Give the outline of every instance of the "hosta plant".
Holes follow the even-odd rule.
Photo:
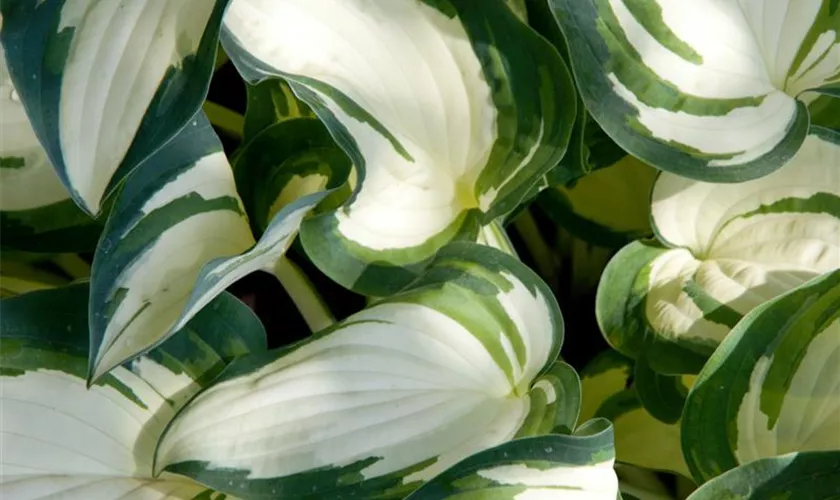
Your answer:
[[[630,243],[612,259],[602,277],[596,309],[601,327],[612,345],[624,353],[644,360],[654,368],[665,373],[696,373],[735,324],[753,308],[826,272],[836,269],[840,260],[840,167],[840,132],[815,127],[795,157],[782,168],[756,180],[723,185],[691,180],[668,173],[658,175],[651,192],[651,222],[657,238]]]
[[[840,7],[835,0],[481,0],[0,0],[0,497],[112,499],[607,499],[833,498],[840,483],[840,273]]]

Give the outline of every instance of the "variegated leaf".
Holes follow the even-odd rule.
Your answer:
[[[653,194],[652,219],[661,244],[633,243],[618,253],[607,267],[599,287],[596,311],[602,331],[613,346],[631,357],[644,356],[652,368],[663,373],[697,373],[717,345],[747,312],[820,274],[840,268],[840,133],[816,127],[796,157],[781,169],[763,178],[736,184],[702,183],[664,172],[656,181]]]
[[[279,211],[301,197],[339,186],[348,178],[352,167],[348,158],[332,139],[325,127],[315,117],[298,117],[285,119],[270,125],[256,135],[242,148],[238,151],[232,162],[238,191],[242,196],[245,207],[250,217],[252,227],[257,234],[261,234]],[[344,187],[342,200],[349,195],[349,187]]]
[[[529,414],[516,436],[531,436],[552,433],[571,434],[576,428],[580,411],[581,399],[581,384],[577,373],[572,366],[562,361],[556,361],[550,368],[541,375],[531,388]]]
[[[792,291],[753,310],[735,328],[705,366],[689,396],[682,427],[683,447],[687,463],[698,482],[705,481],[736,467],[756,460],[796,452],[830,450],[840,451],[840,369],[840,269],[819,277]]]
[[[414,488],[469,455],[513,438],[569,424],[566,396],[569,378],[547,370],[556,358],[562,338],[562,321],[551,291],[518,260],[490,247],[461,243],[443,248],[427,274],[409,291],[376,304],[315,337],[284,350],[246,357],[234,363],[210,388],[199,395],[177,416],[158,445],[157,469],[190,476],[221,491],[248,497],[296,498],[305,496],[402,498]]]
[[[628,154],[611,140],[592,118],[580,101],[567,153],[547,177],[548,186],[537,199],[541,207],[560,225],[578,238],[600,246],[617,247],[650,233],[649,210],[649,197],[656,170]],[[531,26],[553,44],[568,62],[570,58],[567,43],[553,16],[549,0],[527,0]],[[610,166],[609,172],[597,172]]]
[[[480,498],[486,500],[561,499],[576,500],[615,500],[619,498],[617,477],[614,469],[613,429],[608,421],[601,419],[585,424],[581,433],[574,435],[548,435],[515,440],[477,454],[458,463],[409,496],[407,500],[463,500]]]
[[[499,219],[481,227],[476,242],[488,246],[501,250],[508,254],[518,258],[518,254],[501,219]]]
[[[635,383],[630,384],[634,369],[633,361],[614,351],[606,351],[595,358],[580,372],[583,397],[581,419],[606,418],[612,422],[615,430],[615,446],[616,460],[622,463],[653,470],[668,471],[691,477],[682,453],[679,423],[667,424],[653,417],[642,404]]]
[[[825,95],[814,95],[814,99],[809,105],[809,110],[811,118],[811,122],[812,126],[819,126],[835,130],[840,132],[840,99]]]
[[[104,199],[128,173],[175,135],[196,113],[204,100],[212,73],[222,14],[229,0],[56,0],[32,2],[2,2],[2,39],[12,77],[30,116],[32,124],[60,178],[78,205],[89,214],[99,214]]]
[[[578,95],[576,109],[576,116],[568,150],[559,163],[548,175],[549,185],[565,185],[598,169],[613,165],[626,156],[626,152],[613,142],[595,122]],[[555,46],[568,65],[571,66],[571,58],[566,40],[554,17],[550,0],[524,0],[530,13],[529,23],[531,27]]]
[[[115,203],[93,261],[90,310],[91,348],[89,377],[94,380],[126,361],[152,348],[170,336],[181,319],[188,320],[185,309],[191,293],[199,283],[199,275],[206,264],[214,259],[242,254],[254,244],[247,219],[236,191],[232,172],[218,140],[204,116],[199,114],[179,135],[128,177]]]
[[[757,460],[732,470],[706,483],[688,497],[688,500],[718,500],[723,499],[744,500],[787,499],[823,499],[836,498],[840,492],[840,451],[792,453],[781,456]]]
[[[54,170],[31,125],[7,69],[4,51],[0,47],[0,237],[3,247],[27,251],[41,251],[62,252],[89,251],[94,248],[102,227],[76,207]]]
[[[184,500],[225,498],[186,478],[173,475],[152,477],[152,460],[158,437],[177,410],[223,369],[233,357],[265,349],[264,330],[249,308],[228,294],[220,296],[175,337],[147,355],[112,371],[88,390],[85,379],[88,349],[87,306],[87,284],[23,295],[0,302],[0,313],[3,317],[0,358],[0,417],[3,423],[0,433],[0,497],[18,500],[33,500],[51,497],[108,500],[128,498]]]
[[[663,170],[704,181],[742,181],[761,177],[781,167],[797,153],[808,132],[809,118],[803,92],[815,90],[836,94],[840,77],[840,13],[834,0],[700,0],[688,3],[677,0],[552,0],[556,16],[567,36],[579,90],[591,114],[617,143],[635,156]]]
[[[360,171],[358,189],[341,209],[310,220],[302,227],[302,241],[308,254],[325,273],[343,285],[370,295],[384,295],[399,290],[415,278],[440,247],[454,239],[476,240],[478,228],[513,210],[565,152],[575,111],[574,92],[566,66],[554,48],[534,32],[501,0],[488,0],[480,4],[464,0],[398,0],[383,2],[368,0],[234,0],[226,16],[223,43],[245,78],[254,81],[273,76],[285,77],[297,95],[316,112]]]
[[[243,142],[247,144],[261,132],[273,125],[290,119],[301,118],[316,118],[314,112],[294,94],[288,83],[281,79],[274,78],[264,80],[257,84],[247,86],[247,106],[245,117]]]
[[[90,377],[94,380],[112,368],[154,347],[177,331],[213,298],[238,279],[257,270],[273,267],[292,243],[304,218],[335,187],[329,178],[324,191],[300,193],[299,199],[288,195],[287,204],[273,216],[256,244],[235,187],[233,173],[217,138],[204,117],[198,114],[188,127],[126,179],[94,259],[91,302],[91,354]],[[344,179],[338,178],[333,181],[340,185]]]

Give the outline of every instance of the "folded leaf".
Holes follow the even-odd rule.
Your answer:
[[[176,411],[203,386],[213,379],[233,357],[265,348],[264,330],[252,312],[229,294],[221,295],[175,337],[147,355],[115,369],[87,390],[85,380],[88,346],[86,283],[53,290],[32,293],[0,302],[3,323],[0,374],[2,419],[0,457],[4,468],[0,478],[0,497],[31,500],[49,497],[97,499],[138,498],[185,500],[200,498],[223,498],[191,480],[173,475],[152,478],[152,457],[158,437]]]
[[[577,95],[576,115],[568,150],[559,163],[548,175],[550,185],[565,185],[594,171],[615,164],[627,155],[598,125],[587,110],[579,96]],[[554,45],[569,67],[571,65],[571,56],[564,36],[554,17],[550,0],[524,0],[530,13],[529,24],[532,28]]]
[[[242,196],[245,207],[250,217],[252,227],[257,234],[261,234],[279,211],[301,197],[325,190],[330,186],[339,186],[348,178],[352,167],[347,157],[332,139],[324,125],[312,117],[286,118],[275,124],[268,125],[239,150],[232,161],[238,191]]]
[[[280,79],[268,79],[256,84],[247,86],[247,107],[245,115],[245,121],[243,141],[247,144],[261,132],[273,125],[293,118],[316,118],[314,112],[294,94],[288,83]]]
[[[816,89],[831,93],[840,80],[840,42],[836,34],[840,15],[833,0],[725,2],[702,0],[688,4],[675,0],[655,0],[640,2],[624,0],[552,0],[554,11],[566,35],[579,88],[587,108],[608,134],[628,152],[660,169],[694,179],[709,181],[742,181],[761,177],[783,166],[801,147],[808,131],[808,109],[801,99],[803,92]]]
[[[708,480],[728,470],[755,460],[794,452],[832,450],[840,450],[840,435],[837,431],[840,420],[840,300],[840,269],[826,274],[754,310],[743,319],[721,345],[704,368],[688,397],[683,424],[683,447],[688,464],[698,482]]]
[[[583,435],[548,435],[515,440],[479,453],[460,462],[432,480],[410,496],[406,500],[463,500],[477,498],[489,500],[514,500],[528,498],[555,498],[587,500],[614,500],[618,497],[618,481],[614,469],[613,431],[610,423],[602,419],[588,423]]]
[[[204,115],[197,115],[188,127],[126,179],[125,185],[116,200],[93,262],[90,309],[91,329],[90,379],[94,380],[114,367],[152,348],[173,334],[180,319],[189,320],[185,311],[191,293],[200,282],[199,275],[206,264],[214,259],[241,254],[255,243],[235,188],[232,172],[218,140]]]
[[[61,252],[88,251],[94,249],[102,226],[77,208],[56,174],[30,123],[7,69],[4,51],[0,46],[0,235],[3,247],[26,251]]]
[[[544,190],[537,199],[541,207],[560,225],[578,238],[600,246],[617,247],[650,233],[649,195],[657,170],[631,156],[612,141],[596,123],[578,97],[577,113],[568,150],[559,163],[546,177],[550,188]],[[527,0],[531,26],[554,45],[569,64],[571,57],[563,34],[554,19],[549,0]],[[603,172],[598,170],[613,167]]]
[[[316,112],[360,172],[358,190],[340,210],[309,220],[302,229],[302,241],[309,256],[325,273],[342,285],[370,295],[388,295],[413,281],[440,247],[455,239],[476,240],[479,225],[486,224],[514,209],[565,152],[575,111],[574,92],[565,64],[552,46],[533,31],[501,0],[478,3],[461,0],[395,0],[390,2],[321,0],[234,0],[226,16],[223,44],[240,71],[250,82],[279,75],[289,81],[292,90]]]
[[[554,433],[571,434],[577,425],[580,410],[581,394],[580,379],[572,366],[562,361],[557,361],[533,384],[530,395],[530,408],[528,417],[518,432],[518,436],[527,436]]]
[[[755,461],[732,470],[703,485],[690,496],[687,500],[716,500],[721,499],[760,500],[782,498],[797,499],[801,498],[824,499],[836,497],[840,480],[840,451],[816,452],[794,453]]]
[[[651,368],[664,373],[697,373],[713,350],[742,316],[757,306],[823,273],[837,268],[840,261],[840,168],[840,133],[816,127],[796,157],[781,169],[763,178],[736,184],[703,183],[664,173],[657,178],[653,191],[652,220],[659,240],[667,246],[636,242],[626,247],[615,256],[605,271],[599,287],[596,311],[601,328],[610,344],[632,358],[644,355]]]
[[[151,0],[59,0],[46,2],[3,2],[0,11],[3,17],[2,38],[12,77],[31,118],[32,124],[60,178],[78,205],[89,214],[98,214],[105,196],[117,186],[120,180],[177,133],[197,112],[206,95],[213,68],[222,14],[229,0],[178,0],[166,2]]]
[[[220,491],[250,498],[295,498],[313,495],[329,498],[347,495],[362,497],[401,498],[420,484],[471,454],[529,432],[545,432],[567,421],[563,388],[569,386],[553,370],[539,377],[555,361],[562,338],[562,320],[550,290],[520,262],[498,250],[474,244],[456,244],[443,249],[426,275],[409,291],[380,302],[313,338],[285,350],[241,358],[177,416],[158,445],[156,468],[191,477]]]
[[[246,275],[264,268],[272,268],[292,243],[304,218],[331,190],[344,182],[346,171],[339,173],[342,164],[336,164],[324,172],[325,182],[308,191],[284,194],[286,203],[270,220],[259,241],[255,243],[234,183],[234,176],[217,138],[203,115],[197,115],[188,127],[126,179],[94,259],[91,302],[91,380],[95,379],[114,367],[152,348],[172,335],[225,288]],[[299,139],[293,135],[273,144],[262,143],[259,153],[263,157],[278,150],[281,155],[290,153],[285,148]],[[305,163],[281,165],[290,178],[305,176],[309,165]],[[251,158],[247,148],[242,158]]]

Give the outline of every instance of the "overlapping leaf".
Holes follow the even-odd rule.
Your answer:
[[[189,479],[172,475],[152,477],[152,462],[156,441],[172,416],[196,392],[218,374],[233,357],[265,348],[263,328],[250,310],[230,295],[220,296],[175,337],[147,355],[114,370],[87,390],[86,385],[88,334],[86,317],[87,285],[76,285],[59,289],[33,293],[0,302],[0,313],[3,317],[0,358],[0,401],[3,413],[0,488],[0,497],[21,500],[34,500],[50,496],[96,500],[139,498],[182,500],[224,498]]]
[[[348,158],[332,139],[324,125],[313,117],[292,117],[270,124],[258,133],[238,151],[233,161],[237,190],[242,196],[245,207],[250,217],[252,227],[257,234],[262,234],[279,211],[303,197],[339,186],[349,177],[352,167]],[[349,196],[349,188],[341,186],[344,197]]]
[[[562,322],[555,301],[546,286],[521,263],[499,251],[472,243],[445,246],[424,278],[413,289],[352,316],[334,328],[289,349],[241,358],[179,414],[165,433],[157,452],[157,469],[188,475],[221,491],[253,498],[357,495],[361,497],[402,498],[414,488],[469,455],[516,437],[568,427],[578,415],[565,410],[567,404],[577,407],[576,377],[569,378],[567,365],[553,365],[562,339]]]
[[[601,419],[586,423],[576,435],[548,435],[515,440],[479,453],[460,462],[431,481],[410,496],[406,500],[464,500],[474,498],[490,500],[513,500],[527,498],[560,498],[572,500],[614,500],[619,497],[618,482],[613,466],[615,455],[613,447],[613,429],[608,421]]]
[[[818,91],[836,96],[840,77],[840,13],[834,0],[724,1],[705,0],[688,3],[675,0],[630,1],[626,0],[551,0],[568,42],[579,90],[591,114],[617,143],[635,156],[663,170],[704,181],[741,181],[758,178],[780,168],[795,155],[805,140],[809,122],[805,91]]]
[[[0,6],[3,18],[2,39],[12,77],[31,118],[32,124],[60,178],[78,205],[90,214],[99,214],[104,199],[128,173],[178,133],[199,109],[205,97],[212,72],[222,15],[229,0],[177,0],[166,2],[151,0],[56,0],[45,2],[4,1]]]
[[[781,169],[765,177],[748,182],[725,185],[699,182],[664,173],[657,179],[653,193],[652,218],[660,243],[636,242],[622,249],[609,264],[600,284],[596,306],[599,323],[604,334],[614,347],[632,357],[644,356],[651,367],[663,373],[697,373],[717,345],[744,315],[755,307],[817,276],[840,267],[840,168],[840,134],[816,127],[795,158]]]
[[[268,79],[256,84],[247,86],[247,107],[245,116],[243,140],[246,144],[255,138],[258,134],[271,126],[284,121],[297,118],[316,118],[314,112],[294,94],[289,84],[281,79]]]
[[[757,460],[732,470],[704,484],[690,496],[687,500],[716,500],[720,499],[761,500],[773,498],[806,499],[820,499],[835,498],[840,492],[840,472],[840,452],[816,452],[792,453],[781,456]]]
[[[611,140],[592,118],[580,99],[568,150],[559,163],[547,176],[545,188],[537,199],[542,208],[561,226],[577,237],[600,246],[617,247],[651,233],[649,218],[649,199],[656,170],[628,154]],[[569,64],[571,59],[566,41],[553,16],[549,0],[527,0],[530,25],[555,46]],[[599,171],[612,166],[608,171]]]
[[[102,226],[76,207],[52,167],[32,128],[7,69],[4,51],[0,47],[0,235],[3,247],[27,251],[39,251],[64,252],[93,250]]]
[[[550,173],[548,177],[550,185],[564,185],[604,167],[614,165],[628,154],[609,138],[593,119],[576,91],[576,115],[568,149],[558,165]],[[550,0],[525,0],[529,15],[529,25],[555,46],[568,65],[572,66],[572,60],[566,40],[554,16]]]
[[[682,432],[685,457],[697,481],[708,480],[728,470],[755,460],[804,451],[840,451],[840,369],[840,269],[820,277],[754,310],[741,321],[705,366],[688,398]]]
[[[478,227],[514,209],[538,181],[561,158],[566,146],[575,110],[571,80],[559,54],[516,16],[502,0],[493,0],[480,4],[458,0],[430,1],[398,0],[390,2],[317,0],[235,0],[226,15],[223,43],[245,78],[254,81],[270,76],[286,77],[295,93],[313,108],[360,171],[360,182],[354,197],[341,209],[306,222],[301,238],[309,256],[326,273],[341,284],[369,294],[390,294],[413,280],[439,247],[454,239],[476,239]]]
[[[328,178],[322,190],[299,192],[286,196],[287,203],[273,215],[256,244],[234,183],[234,176],[218,140],[203,115],[198,115],[179,135],[128,177],[115,205],[94,259],[90,312],[92,346],[90,377],[95,379],[114,367],[148,350],[172,335],[212,299],[239,278],[266,267],[271,268],[284,254],[296,235],[303,219],[343,178]],[[305,135],[290,137],[260,150],[261,155],[290,153],[285,149],[310,137]],[[282,165],[290,177],[306,173],[297,165]]]
[[[176,323],[195,314],[186,311],[190,296],[197,284],[203,267],[214,259],[242,254],[255,243],[235,188],[232,172],[218,140],[203,115],[197,115],[187,128],[128,177],[117,199],[94,257],[90,306],[91,349],[90,378],[95,379],[117,366],[157,345],[177,330]]]

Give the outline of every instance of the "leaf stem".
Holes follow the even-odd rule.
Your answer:
[[[277,261],[273,268],[269,269],[277,278],[292,300],[313,333],[317,332],[334,324],[335,319],[331,312],[306,275],[293,263],[288,258],[284,257]]]
[[[2,276],[0,279],[0,298],[6,298],[34,291],[44,290],[54,288],[54,285],[10,276]]]
[[[52,258],[53,263],[74,280],[85,279],[91,277],[91,267],[89,263],[84,260],[77,254],[59,254]]]
[[[225,107],[210,101],[205,101],[203,105],[203,110],[207,116],[212,125],[220,129],[233,138],[240,139],[243,137],[244,125],[244,117],[240,114]]]
[[[555,259],[551,248],[546,244],[532,215],[529,209],[526,208],[514,219],[513,224],[519,235],[522,239],[530,254],[533,259],[539,273],[547,282],[553,283],[556,272]]]
[[[496,248],[503,251],[508,254],[518,258],[518,254],[512,244],[506,231],[502,225],[498,220],[494,220],[489,224],[482,227],[479,233],[478,242],[484,245]]]

